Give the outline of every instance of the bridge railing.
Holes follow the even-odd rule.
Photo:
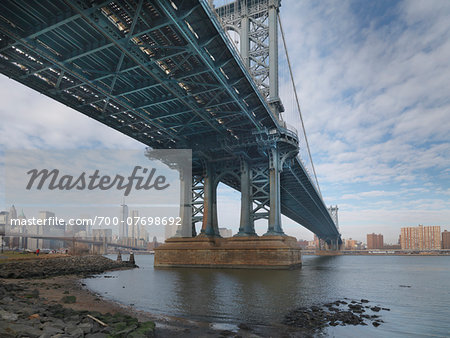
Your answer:
[[[287,133],[296,138],[298,138],[298,130],[294,126],[290,124],[285,121],[281,120],[280,122],[281,126]]]

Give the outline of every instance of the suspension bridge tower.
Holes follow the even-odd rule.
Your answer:
[[[231,47],[237,49],[239,58],[252,81],[256,84],[256,89],[267,104],[273,117],[282,128],[282,133],[267,130],[258,135],[258,142],[255,146],[242,142],[233,150],[237,157],[231,159],[207,158],[202,159],[199,168],[193,164],[192,200],[191,223],[201,222],[200,234],[196,237],[195,226],[184,220],[177,234],[186,234],[192,230],[192,239],[181,236],[166,240],[165,244],[156,250],[155,266],[184,266],[259,267],[289,267],[301,265],[301,254],[295,238],[287,236],[283,232],[281,218],[281,174],[284,167],[289,165],[298,153],[298,135],[287,129],[280,115],[285,110],[279,96],[278,67],[278,24],[280,0],[239,0],[222,3],[216,7],[214,1],[210,0],[209,4],[222,29],[233,43]],[[228,239],[220,238],[217,215],[217,186],[220,181],[241,191],[240,231],[233,237]],[[268,223],[267,232],[262,236],[257,236],[255,229],[255,220],[265,219]],[[182,200],[180,205],[187,205],[186,200]]]

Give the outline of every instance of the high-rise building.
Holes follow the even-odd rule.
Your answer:
[[[446,230],[443,232],[442,233],[442,249],[450,249],[450,232]]]
[[[382,249],[384,245],[383,240],[383,235],[381,234],[377,234],[373,233],[371,234],[367,234],[367,249]]]
[[[426,226],[420,225],[416,227],[407,227],[401,228],[401,248],[406,250],[410,249],[417,250],[435,250],[440,249],[441,245],[441,235],[440,226]]]
[[[12,205],[9,212],[9,220],[13,219],[17,219],[17,213],[16,209],[14,205]]]
[[[128,219],[128,207],[124,202],[121,206],[121,217],[119,225],[119,239],[126,238],[128,237],[128,223],[127,225]]]
[[[38,218],[45,222],[40,225],[37,226],[37,234],[43,236],[53,236],[53,229],[54,227],[50,225],[50,222],[49,222],[51,218],[55,219],[55,213],[48,211],[40,211],[38,215]],[[38,245],[37,243],[38,248],[47,248],[56,249],[58,245],[52,245],[51,241],[48,239],[38,239]]]
[[[129,223],[128,226],[128,235],[132,240],[133,242],[137,242],[140,238],[140,229],[139,214],[138,210],[131,210]]]

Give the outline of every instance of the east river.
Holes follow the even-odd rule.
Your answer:
[[[126,305],[133,305],[136,309],[158,314],[194,319],[229,325],[241,323],[265,324],[280,323],[289,311],[302,306],[306,307],[344,299],[353,300],[368,299],[372,304],[391,309],[379,313],[384,323],[377,328],[371,325],[363,326],[338,326],[328,328],[317,334],[321,336],[370,337],[418,337],[423,336],[450,337],[450,257],[428,256],[338,256],[330,257],[304,256],[302,269],[295,270],[180,269],[154,269],[152,255],[139,255],[135,257],[140,269],[110,272],[99,278],[92,278],[85,281],[89,288],[105,297]]]

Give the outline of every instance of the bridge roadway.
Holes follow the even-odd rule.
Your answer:
[[[155,149],[193,149],[193,173],[201,171],[201,158],[216,161],[243,156],[251,163],[268,162],[270,156],[266,146],[275,141],[298,153],[298,138],[275,114],[256,86],[255,82],[221,27],[217,17],[206,1],[152,0],[89,1],[49,0],[34,1],[2,0],[0,4],[0,71],[5,75]],[[281,174],[281,213],[328,241],[339,239],[339,233],[319,193],[298,157],[294,156],[285,166]],[[224,178],[223,182],[239,190],[241,185],[232,178]],[[270,202],[262,197],[254,201],[267,207]],[[30,106],[30,115],[35,113]]]

